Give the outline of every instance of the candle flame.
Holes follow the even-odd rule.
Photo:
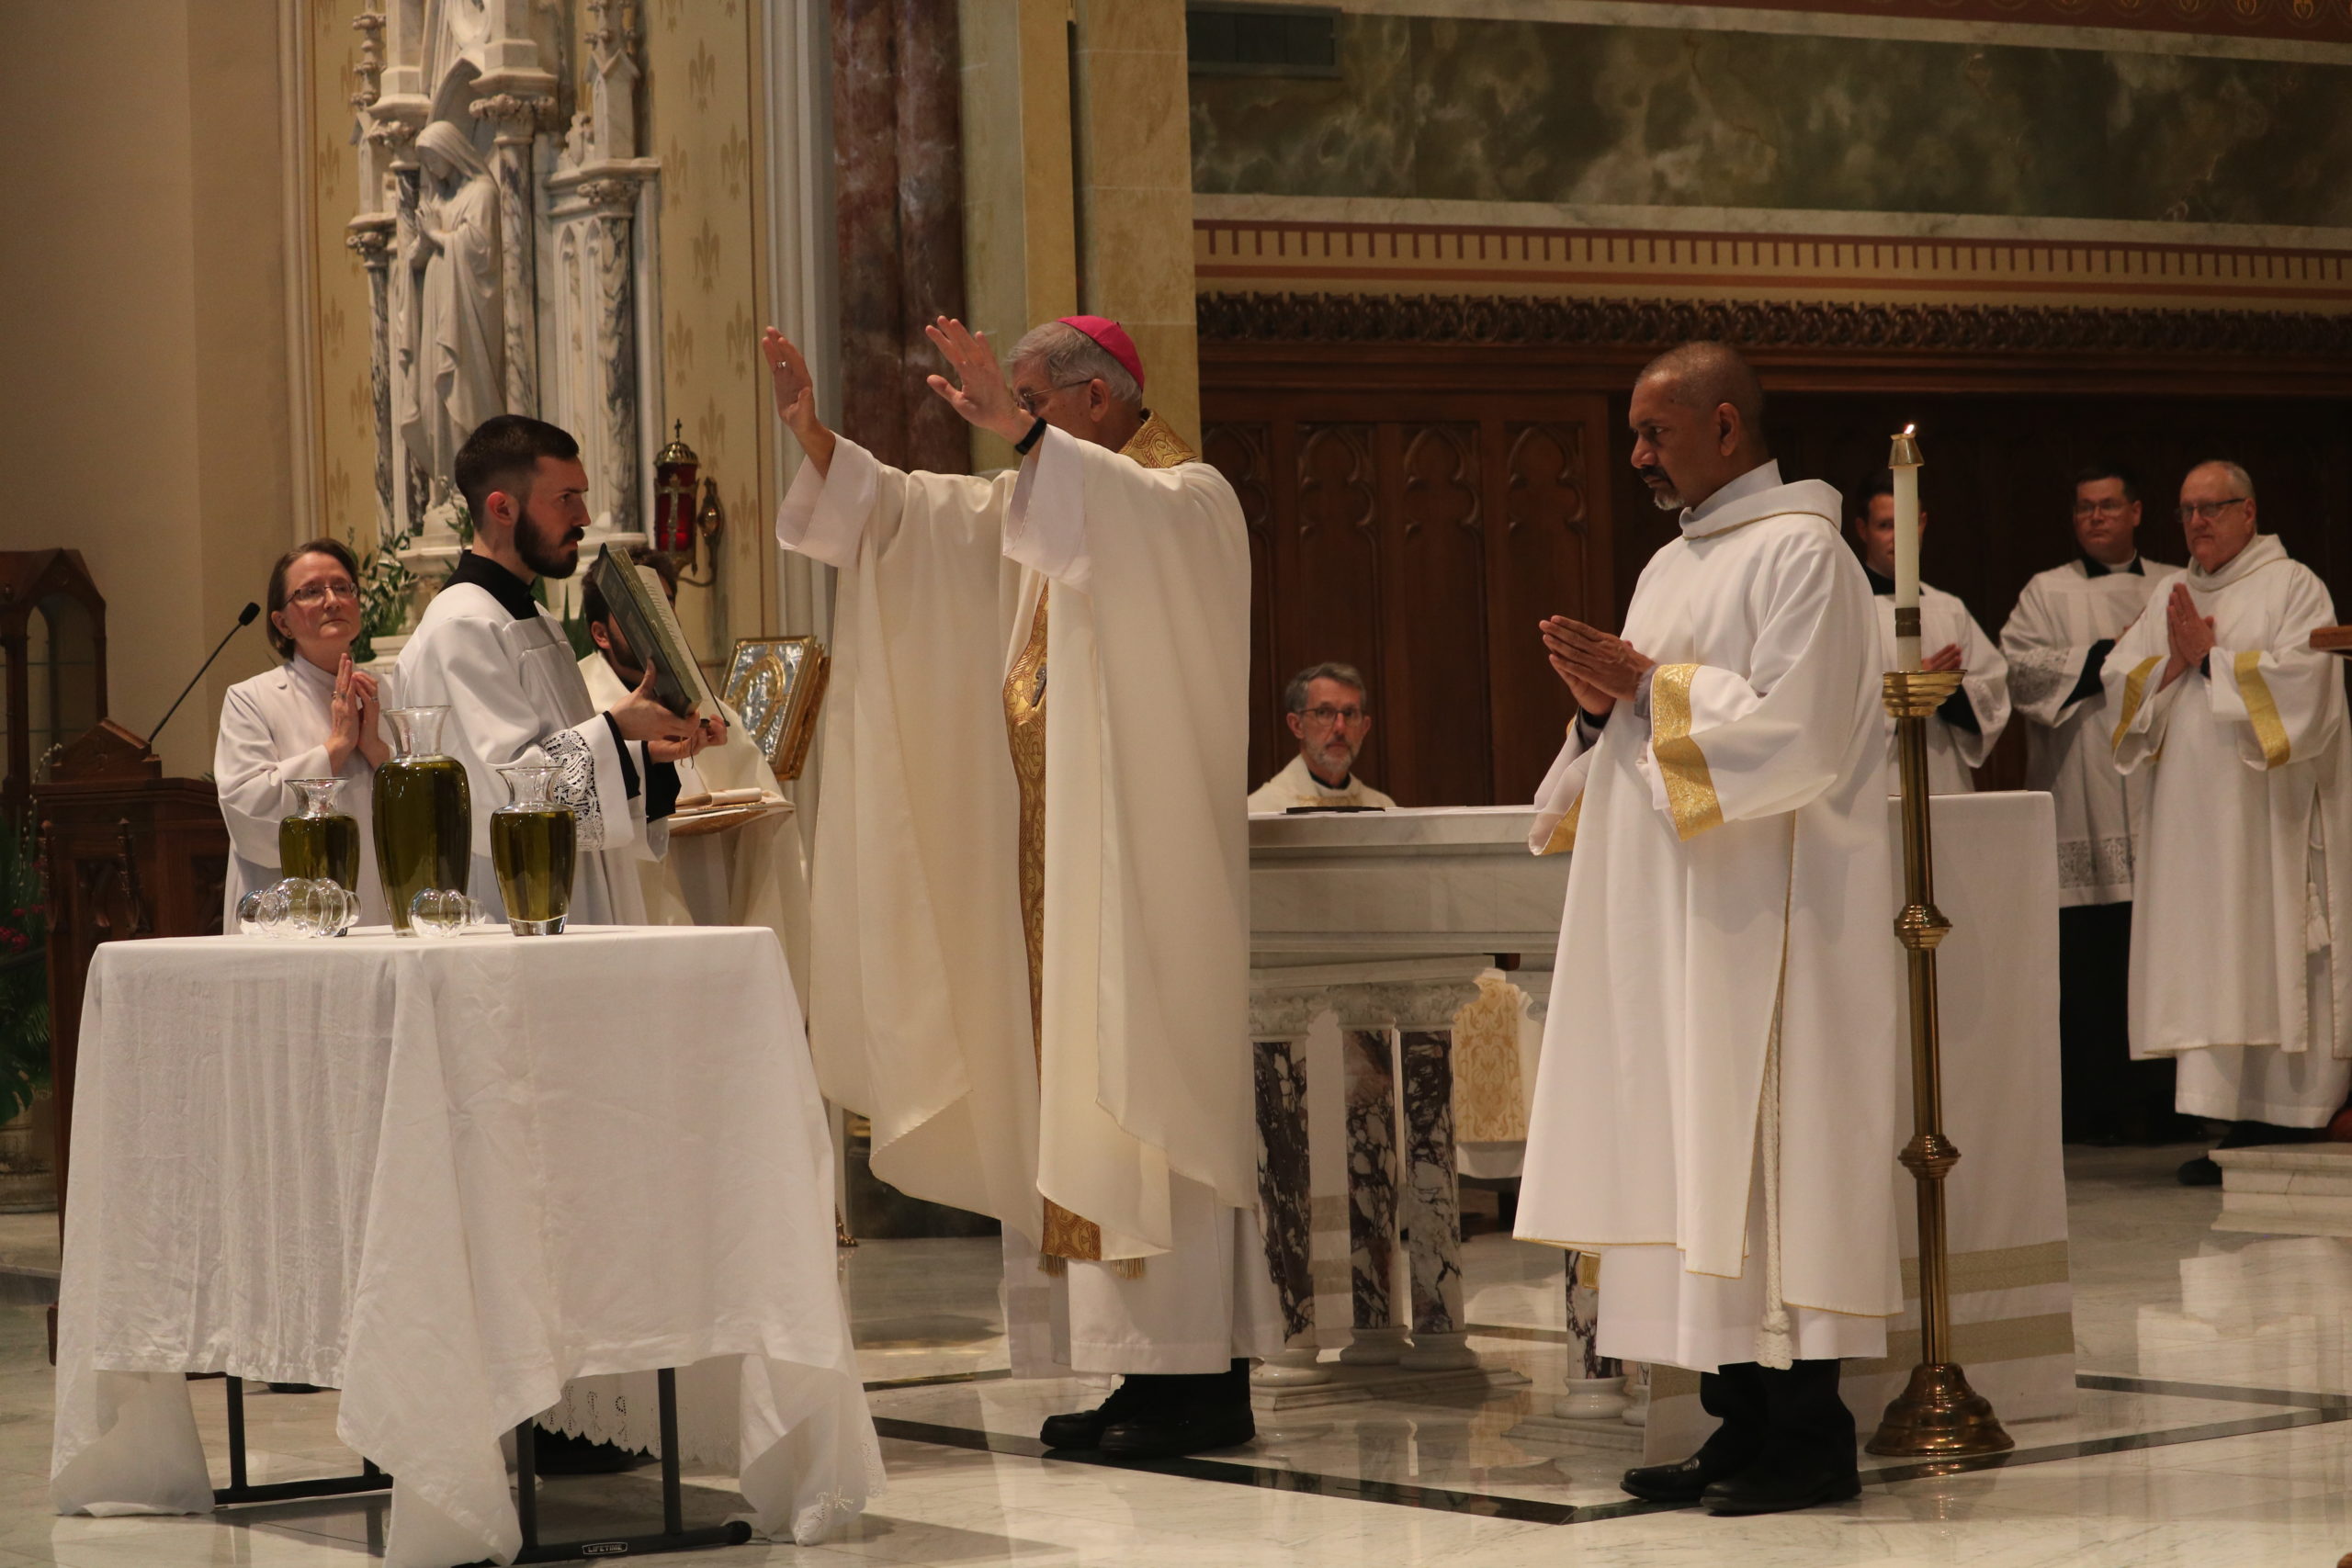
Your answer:
[[[1902,434],[1905,436],[1912,436],[1916,434],[1916,424],[1907,423]]]

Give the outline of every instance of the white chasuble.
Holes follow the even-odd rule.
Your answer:
[[[2123,902],[2132,899],[2136,849],[2143,830],[2149,775],[2122,773],[2115,765],[2111,742],[2116,711],[2091,658],[2098,644],[2113,642],[2143,610],[2154,580],[2174,569],[2137,558],[2122,568],[2097,570],[2079,559],[2031,578],[2000,634],[2013,711],[2028,727],[2027,788],[2052,794],[2056,818],[2061,908]]]
[[[1541,787],[1532,850],[1572,851],[1555,987],[1536,1084],[1517,1229],[1519,1237],[1604,1253],[1600,1354],[1711,1371],[1727,1362],[1883,1355],[1886,1318],[1901,1310],[1892,1176],[1902,1054],[1897,1039],[1880,686],[1882,657],[1865,575],[1838,534],[1839,496],[1825,483],[1782,484],[1770,463],[1711,498],[1644,569],[1623,636],[1655,661],[1646,715],[1621,702],[1596,738],[1579,723]]]
[[[469,891],[494,919],[504,915],[490,847],[490,817],[510,798],[498,765],[540,760],[560,766],[553,796],[575,814],[578,849],[570,918],[576,924],[641,924],[644,917],[633,861],[660,852],[661,829],[649,836],[641,788],[632,795],[624,767],[624,745],[591,700],[560,622],[538,605],[528,615],[515,615],[482,586],[458,580],[444,587],[428,604],[396,664],[400,694],[407,705],[447,706],[441,749],[465,765],[470,795],[473,848]],[[642,781],[646,766],[640,743],[627,743],[627,769]]]
[[[1929,787],[1932,794],[1973,793],[1972,770],[1984,765],[2009,718],[2007,660],[1957,597],[1923,582],[1920,592],[1923,655],[1952,645],[1960,648],[1964,682],[1954,701],[1964,705],[1976,723],[1973,729],[1954,722],[1943,711],[1930,717],[1926,728]],[[1884,671],[1897,669],[1897,649],[1892,591],[1875,594],[1880,659]],[[1894,719],[1882,711],[1887,795],[1901,793]]]
[[[1250,566],[1238,505],[1227,482],[1153,419],[1122,454],[1049,430],[1020,470],[985,478],[899,472],[842,439],[825,475],[804,464],[777,517],[780,542],[837,567],[834,689],[823,736],[824,800],[816,828],[810,1002],[812,1045],[827,1096],[872,1118],[875,1174],[909,1193],[980,1213],[1056,1252],[1053,1208],[1083,1222],[1091,1235],[1056,1256],[1130,1264],[1177,1247],[1194,1189],[1256,1226],[1255,1134],[1246,1039],[1246,691]],[[1021,875],[1023,805],[1008,722],[1016,702],[1046,708],[1042,762],[1039,959],[1034,1015]],[[1240,1269],[1267,1290],[1261,1257]]]
[[[335,676],[297,656],[278,668],[232,686],[225,694],[217,738],[214,773],[232,852],[224,886],[224,931],[236,934],[235,907],[247,892],[273,886],[284,876],[279,855],[279,823],[302,808],[289,780],[329,777],[326,746]],[[361,849],[356,888],[364,925],[389,921],[373,846],[372,805],[373,768],[356,749],[334,776],[341,780],[334,808],[357,821]],[[397,705],[388,680],[379,682],[385,706]]]
[[[2107,660],[2104,680],[2119,712],[2111,739],[2118,765],[2150,779],[2147,829],[2141,845],[2129,986],[2132,1055],[2177,1055],[2177,1108],[2188,1114],[2305,1127],[2324,1125],[2344,1101],[2352,1069],[2352,959],[2333,927],[2352,907],[2352,740],[2341,670],[2333,657],[2309,649],[2310,631],[2337,619],[2326,587],[2272,536],[2258,536],[2218,572],[2170,571],[2152,585],[2148,604]],[[2175,583],[2186,583],[2199,613],[2214,620],[2215,646],[2202,667],[2161,684],[2170,657],[2165,608]]]
[[[1395,800],[1353,774],[1338,789],[1328,787],[1314,774],[1303,755],[1294,755],[1287,764],[1250,795],[1247,806],[1252,814],[1279,814],[1296,807],[1349,807],[1394,808]]]

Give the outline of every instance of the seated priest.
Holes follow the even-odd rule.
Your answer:
[[[356,878],[362,924],[384,924],[389,919],[371,841],[373,769],[390,756],[382,718],[382,691],[375,676],[355,668],[349,652],[362,626],[356,560],[346,546],[322,537],[290,550],[273,566],[266,592],[268,641],[283,661],[278,667],[231,687],[225,694],[217,738],[214,774],[232,850],[224,885],[224,931],[236,932],[235,908],[245,894],[280,881],[279,826],[302,807],[290,780],[333,778],[342,781],[332,804],[360,825],[361,851]]]
[[[987,341],[944,316],[927,330],[953,372],[928,384],[961,418],[1010,442],[1020,465],[992,478],[899,469],[823,424],[800,353],[772,329],[763,340],[779,412],[804,456],[777,518],[779,542],[836,567],[834,706],[826,728],[814,871],[824,919],[812,931],[811,1038],[827,1097],[872,1118],[874,1173],[907,1193],[993,1214],[1003,1224],[1009,1346],[1016,1376],[1118,1373],[1123,1380],[1102,1406],[1046,1420],[1045,1443],[1136,1461],[1227,1447],[1253,1437],[1247,1359],[1280,1349],[1283,1333],[1259,1224],[1255,1121],[1247,1043],[1247,680],[1250,566],[1240,506],[1228,482],[1144,404],[1142,356],[1117,322],[1083,315],[1039,325],[1012,348],[1010,382]]]
[[[805,850],[797,819],[788,808],[700,834],[670,833],[666,855],[635,862],[649,924],[762,925],[776,932],[797,986],[806,987],[808,906]],[[732,711],[721,705],[726,739],[676,763],[682,803],[723,792],[758,792],[761,796],[782,800],[782,789],[758,743]],[[582,585],[581,615],[595,649],[578,661],[592,703],[605,708],[624,700],[647,674],[593,576]],[[639,551],[634,559],[655,570],[673,604],[677,587],[677,563],[662,552]]]
[[[1922,581],[1920,591],[1922,668],[1928,671],[1965,670],[1965,682],[1927,724],[1928,774],[1932,794],[1971,793],[1975,788],[1971,771],[1984,764],[2009,716],[2006,659],[1957,597]],[[1870,482],[1852,526],[1877,603],[1883,670],[1894,670],[1897,658],[1894,603],[1894,481],[1891,472],[1882,469]],[[1884,718],[1886,793],[1899,793],[1900,785],[1893,718]],[[1923,541],[1928,519],[1923,509],[1918,520]]]
[[[653,697],[650,677],[602,709],[592,701],[561,624],[533,593],[538,577],[567,578],[575,570],[589,516],[583,499],[589,485],[574,438],[558,427],[526,416],[503,413],[475,428],[456,455],[454,479],[473,519],[474,538],[400,653],[396,677],[404,703],[447,706],[443,750],[465,765],[473,804],[473,862],[469,890],[492,916],[503,915],[489,843],[490,817],[509,796],[496,766],[542,758],[562,768],[553,797],[574,812],[579,833],[571,918],[582,925],[641,923],[644,913],[634,861],[662,852],[662,823],[680,792],[676,765],[721,736],[722,721],[674,716]]]
[[[1852,1498],[1860,1492],[1855,1422],[1839,1393],[1840,1359],[1884,1357],[1889,1320],[1902,1310],[1893,1197],[1899,1075],[1894,963],[1852,960],[1883,949],[1891,854],[1883,786],[1880,648],[1868,583],[1839,536],[1840,496],[1824,482],[1784,482],[1763,440],[1761,389],[1747,364],[1724,344],[1696,343],[1668,352],[1642,372],[1629,401],[1636,472],[1678,526],[1644,569],[1619,636],[1557,615],[1542,623],[1543,641],[1579,714],[1539,792],[1532,850],[1573,854],[1514,1234],[1601,1255],[1600,1355],[1693,1369],[1717,1430],[1684,1462],[1631,1469],[1620,1483],[1636,1496],[1737,1515],[1774,1512]]]
[[[2274,536],[2257,533],[2255,482],[2238,464],[2210,460],[2190,470],[2179,491],[2178,513],[2193,564],[2164,574],[2104,665],[2104,684],[2119,715],[2110,739],[2118,766],[2150,779],[2145,832],[2140,840],[2130,964],[2130,1032],[2133,1057],[2173,1056],[2178,1111],[2231,1123],[2222,1148],[2316,1138],[2352,1089],[2352,954],[2333,930],[2352,909],[2352,750],[2343,673],[2333,656],[2310,648],[2311,632],[2338,620],[2327,587]],[[2185,1185],[2219,1185],[2221,1167],[2203,1156],[2179,1168]]]
[[[1368,694],[1362,677],[1353,665],[1325,661],[1295,673],[1285,689],[1285,719],[1291,734],[1298,740],[1298,751],[1287,764],[1249,796],[1249,809],[1253,813],[1277,813],[1297,808],[1395,807],[1395,800],[1354,775],[1353,765],[1372,728]]]

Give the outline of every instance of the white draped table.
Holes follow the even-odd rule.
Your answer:
[[[179,939],[105,943],[92,964],[83,1018],[59,1328],[52,1500],[60,1513],[205,1512],[213,1497],[183,1373],[205,1371],[340,1389],[340,1438],[395,1477],[386,1562],[403,1568],[513,1557],[521,1539],[500,1437],[557,1402],[570,1378],[681,1368],[683,1454],[735,1473],[761,1529],[809,1545],[860,1510],[882,1475],[836,1276],[831,1159],[797,1001],[773,933],[748,929],[587,928],[553,939]]]

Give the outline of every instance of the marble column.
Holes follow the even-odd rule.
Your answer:
[[[347,226],[345,244],[358,256],[368,275],[370,310],[370,403],[377,446],[373,475],[379,543],[388,543],[394,536],[393,449],[390,387],[389,273],[396,220],[388,214],[354,219]]]
[[[1399,1163],[1396,1119],[1396,1069],[1385,987],[1353,987],[1334,989],[1333,998],[1340,1012],[1349,1191],[1353,1337],[1340,1358],[1348,1364],[1378,1365],[1396,1363],[1405,1349],[1406,1328],[1396,1322],[1394,1285],[1397,1228]]]
[[[540,120],[554,100],[535,93],[502,92],[476,100],[471,108],[476,117],[492,119],[495,128],[495,175],[499,192],[505,400],[507,412],[536,415],[538,411],[537,295],[535,263],[536,207],[533,196],[533,146]]]
[[[1401,1356],[1401,1365],[1424,1370],[1452,1370],[1476,1366],[1463,1327],[1458,1185],[1453,1131],[1452,1064],[1453,1018],[1477,995],[1476,986],[1454,981],[1393,986],[1402,1058],[1402,1102],[1405,1129],[1405,1179],[1402,1217],[1410,1274],[1412,1347]]]
[[[594,259],[596,296],[596,346],[605,394],[604,410],[609,472],[600,478],[610,486],[612,531],[626,534],[639,530],[639,417],[634,288],[633,223],[639,184],[635,178],[605,177],[581,182],[576,193],[595,213],[596,242]]]
[[[939,363],[921,327],[937,315],[965,315],[958,15],[957,0],[831,0],[834,130],[842,424],[881,459],[895,466],[956,473],[969,468],[969,428],[922,380]]]
[[[1623,1365],[1614,1359],[1601,1356],[1597,1348],[1599,1305],[1597,1258],[1572,1249],[1565,1252],[1566,1319],[1570,1361],[1566,1379],[1566,1393],[1554,1403],[1555,1414],[1563,1417],[1609,1419],[1620,1416],[1627,1407]]]
[[[1324,1002],[1319,991],[1257,993],[1251,998],[1251,1031],[1260,1147],[1260,1186],[1264,1222],[1263,1245],[1284,1318],[1286,1348],[1254,1371],[1255,1381],[1275,1386],[1327,1382],[1331,1374],[1318,1365],[1312,1271],[1312,1205],[1304,1039]]]

